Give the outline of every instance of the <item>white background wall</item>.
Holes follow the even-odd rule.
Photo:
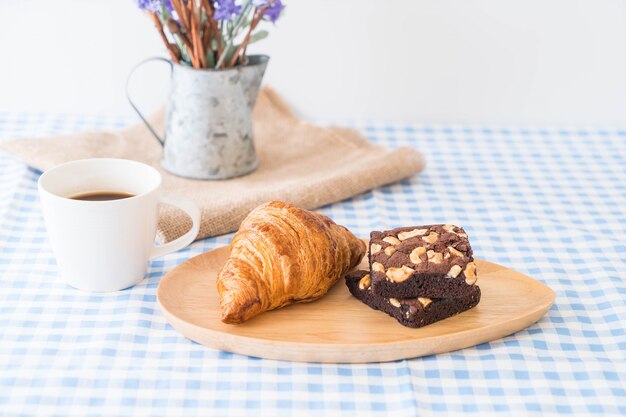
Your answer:
[[[622,0],[384,0],[285,0],[289,7],[268,40],[256,46],[255,52],[268,52],[272,57],[266,80],[283,94],[303,114],[312,119],[401,121],[406,122],[475,122],[553,124],[605,124],[626,126],[626,2]],[[133,0],[0,0],[2,12],[0,31],[0,110],[88,113],[131,114],[123,93],[124,78],[133,64],[145,57],[163,53],[163,47],[149,20],[136,9]],[[141,72],[134,89],[146,109],[156,108],[167,90],[166,69],[154,67]]]

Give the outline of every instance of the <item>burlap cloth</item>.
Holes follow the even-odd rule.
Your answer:
[[[257,205],[272,200],[287,201],[302,207],[312,209],[356,195],[377,187],[411,176],[424,168],[425,162],[421,154],[410,148],[388,150],[372,144],[354,130],[317,127],[296,118],[282,100],[273,90],[266,88],[261,91],[253,113],[255,142],[260,163],[258,169],[250,175],[228,180],[210,181],[191,180],[172,175],[162,169],[159,162],[162,152],[161,147],[142,123],[118,132],[90,132],[35,139],[22,139],[0,142],[0,149],[15,155],[29,165],[43,171],[62,163],[73,160],[98,157],[111,157],[137,160],[151,165],[159,170],[163,176],[163,186],[193,200],[202,210],[202,219],[198,239],[222,234],[236,230],[243,219]],[[161,208],[157,240],[170,241],[189,230],[191,223],[188,217],[177,209],[166,206]],[[161,113],[152,119],[160,131],[163,118]]]

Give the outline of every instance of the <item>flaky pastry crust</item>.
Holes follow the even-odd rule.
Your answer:
[[[270,202],[257,207],[246,218],[232,240],[230,256],[220,273],[217,280],[223,322],[233,324],[241,323],[261,313],[298,302],[311,302],[321,297],[346,273],[358,265],[366,250],[365,243],[344,227],[336,224],[328,217],[281,202]]]

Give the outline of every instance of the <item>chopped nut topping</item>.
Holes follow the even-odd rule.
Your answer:
[[[420,297],[418,297],[417,300],[421,303],[424,308],[428,306],[432,301],[430,298]]]
[[[370,250],[371,255],[374,255],[378,253],[382,248],[382,246],[378,244],[371,244]]]
[[[425,235],[424,234],[429,230],[427,229],[413,229],[415,230],[402,232],[398,234],[398,240],[403,241],[412,237]]]
[[[374,262],[371,267],[372,271],[381,272],[385,272],[385,268],[384,267],[381,263],[377,262]]]
[[[426,252],[428,259],[428,261],[437,264],[441,263],[443,259],[443,255],[441,253],[433,251],[434,250],[429,250]]]
[[[404,265],[400,268],[391,267],[386,271],[386,276],[391,280],[395,282],[402,282],[409,278],[415,271],[415,270]]]
[[[393,255],[396,251],[395,247],[393,246],[387,246],[389,247],[385,248],[384,252],[389,256]]]
[[[369,274],[367,274],[360,279],[359,284],[359,288],[360,290],[364,290],[368,289],[371,285],[371,278]]]
[[[464,254],[463,253],[459,251],[455,248],[451,246],[449,246],[448,249],[451,254],[459,257],[464,258]]]
[[[392,245],[397,245],[401,243],[401,241],[397,239],[398,238],[392,236],[388,236],[383,239],[383,241]]]
[[[465,280],[468,285],[472,285],[476,283],[477,280],[476,269],[474,262],[469,262],[466,266],[464,273],[465,276]]]
[[[450,269],[446,276],[451,278],[455,278],[461,273],[462,269],[459,265],[453,265]]]
[[[418,264],[422,262],[420,256],[425,254],[427,252],[426,251],[425,247],[418,247],[414,249],[413,250],[409,256],[411,262],[415,264]]]
[[[438,233],[434,232],[431,232],[427,235],[422,237],[422,241],[423,240],[428,243],[434,243],[438,240],[439,236]]]
[[[460,233],[454,230],[456,228],[458,228],[458,226],[447,224],[448,225],[444,225],[443,228],[446,232],[453,233],[457,235],[462,238],[467,238],[467,234],[465,233]]]
[[[395,307],[401,307],[401,303],[395,298],[390,298],[389,300],[390,304],[394,306]]]

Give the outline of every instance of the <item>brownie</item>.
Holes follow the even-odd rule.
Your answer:
[[[450,225],[431,225],[427,226],[404,227],[382,232],[375,231],[370,234],[369,255],[373,292],[387,298],[405,299],[418,297],[439,298],[454,298],[471,294],[477,280],[476,271],[472,250],[466,233],[461,227]]]
[[[366,271],[354,271],[345,276],[346,283],[352,295],[373,309],[382,311],[394,318],[401,324],[407,327],[417,328],[425,326],[452,316],[475,307],[479,303],[481,295],[480,288],[474,284],[468,293],[460,297],[433,299],[423,297],[406,299],[387,298],[377,295],[372,291],[370,274]]]

